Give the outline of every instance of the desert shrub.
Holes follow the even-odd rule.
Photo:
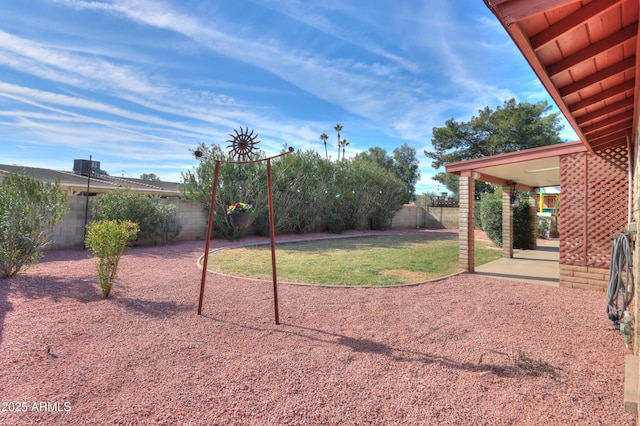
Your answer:
[[[125,252],[128,242],[136,237],[139,231],[138,225],[130,221],[112,220],[103,220],[94,222],[87,226],[87,234],[85,239],[85,243],[98,258],[96,264],[99,282],[104,298],[108,298],[115,278],[117,273],[119,261],[121,257]]]
[[[30,266],[39,260],[42,255],[42,250],[50,241],[51,233],[54,225],[64,217],[68,210],[66,206],[66,196],[59,186],[59,182],[51,183],[42,183],[24,173],[20,174],[10,173],[0,182],[0,278],[7,278],[16,275],[22,268]]]

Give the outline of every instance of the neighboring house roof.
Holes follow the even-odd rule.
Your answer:
[[[165,198],[172,197],[179,197],[181,192],[181,184],[178,183],[146,180],[130,178],[122,178],[100,175],[91,175],[90,182],[88,177],[70,172],[40,168],[10,165],[0,165],[0,180],[6,175],[13,173],[19,174],[23,172],[42,182],[53,182],[57,179],[60,183],[61,188],[71,195],[83,194],[87,192],[87,184],[89,183],[89,193],[103,193],[117,189],[128,189],[150,195],[148,196]]]

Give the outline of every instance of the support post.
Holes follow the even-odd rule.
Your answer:
[[[267,167],[268,189],[269,213],[270,235],[271,246],[272,268],[273,287],[274,299],[275,320],[275,324],[279,326],[278,300],[277,289],[276,255],[275,252],[275,225],[274,212],[273,199],[272,182],[271,163],[270,159],[266,159]]]
[[[502,246],[503,258],[513,258],[513,217],[512,196],[515,190],[511,185],[506,185],[502,187],[503,191],[502,196]]]
[[[206,278],[208,261],[208,257],[210,249],[210,243],[212,236],[212,230],[215,211],[215,206],[216,194],[218,186],[218,182],[220,165],[220,161],[216,160],[213,185],[210,206],[209,219],[205,249],[202,268],[202,273],[198,307],[197,314],[201,315]]]
[[[539,188],[534,188],[530,193],[529,199],[531,219],[532,249],[537,249],[537,213],[539,209],[538,203],[539,201]]]
[[[472,176],[472,170],[461,172],[459,183],[459,265],[461,270],[470,273],[474,273],[474,209],[475,187],[475,181]]]

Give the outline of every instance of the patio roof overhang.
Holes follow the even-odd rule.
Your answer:
[[[447,173],[470,176],[477,180],[502,185],[509,185],[514,181],[519,189],[528,190],[535,188],[560,185],[560,156],[568,154],[587,151],[587,149],[582,142],[576,141],[518,151],[486,157],[450,163],[445,166]]]
[[[640,80],[637,51],[640,40],[638,36],[639,0],[484,0],[516,44],[540,80],[587,149],[592,152],[615,146],[626,145],[634,149],[628,138],[634,141],[638,126],[637,102]]]

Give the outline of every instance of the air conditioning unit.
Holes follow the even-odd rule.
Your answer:
[[[84,176],[88,176],[90,172],[92,175],[100,175],[100,161],[91,161],[83,159],[74,159],[74,166],[73,170],[75,174],[83,175]]]

